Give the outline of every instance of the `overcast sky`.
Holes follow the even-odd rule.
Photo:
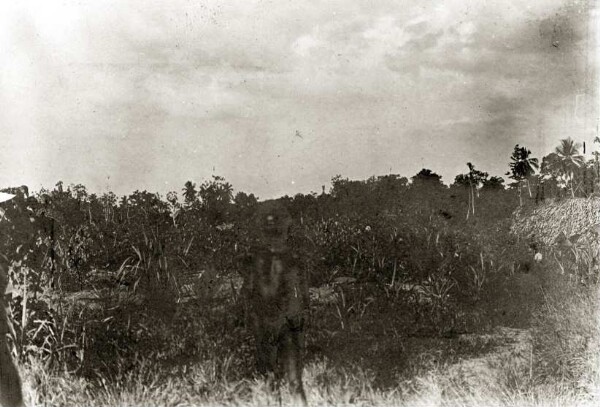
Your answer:
[[[355,180],[393,172],[410,177],[425,166],[442,175],[446,184],[467,170],[466,161],[493,175],[504,175],[514,144],[526,145],[540,159],[568,136],[587,142],[588,153],[596,131],[598,114],[596,74],[598,29],[585,1],[349,0],[307,1],[196,0],[132,1],[45,1],[0,3],[0,187],[25,184],[35,191],[58,182],[84,184],[91,192],[127,194],[137,189],[155,192],[180,191],[187,179],[200,183],[214,174],[224,176],[236,189],[254,193],[263,198],[320,190],[336,173]]]

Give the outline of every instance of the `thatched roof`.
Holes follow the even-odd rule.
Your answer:
[[[511,231],[520,236],[545,245],[558,244],[567,240],[572,242],[579,241],[585,241],[591,243],[598,243],[598,234],[600,230],[600,198],[576,198],[544,203],[534,208],[516,210]]]

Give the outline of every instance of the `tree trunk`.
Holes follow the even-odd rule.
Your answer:
[[[573,173],[572,172],[569,181],[570,188],[572,197],[573,198],[575,197],[574,190],[574,182],[575,178]]]
[[[471,188],[472,206],[472,214],[475,215],[475,195],[473,185]]]
[[[468,206],[467,210],[466,219],[468,220],[470,215],[471,209],[471,205],[474,205],[474,203],[472,203],[472,196],[471,183],[468,192]]]
[[[468,205],[466,217],[467,221],[469,219],[471,207],[471,204],[470,199],[471,201],[470,193],[468,193]]]

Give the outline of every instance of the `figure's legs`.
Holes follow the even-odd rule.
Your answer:
[[[269,389],[272,394],[277,394],[278,399],[280,402],[280,387],[277,369],[277,346],[276,337],[268,327],[257,323],[255,333],[256,346],[257,350],[256,355],[257,369],[259,373],[265,377],[269,385]]]
[[[263,326],[262,332],[258,332],[256,336],[257,356],[257,366],[259,373],[266,374],[275,372],[277,359],[277,345],[275,342],[271,333],[266,331]]]
[[[308,405],[302,381],[302,333],[300,329],[293,329],[287,328],[280,338],[280,352],[279,356],[280,368],[283,372],[288,380],[290,392],[293,401],[293,405],[304,406]]]

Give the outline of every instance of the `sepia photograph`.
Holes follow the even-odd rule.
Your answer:
[[[149,0],[0,0],[0,407],[67,406],[97,407],[312,406],[497,407],[600,406],[600,3],[595,0]]]

